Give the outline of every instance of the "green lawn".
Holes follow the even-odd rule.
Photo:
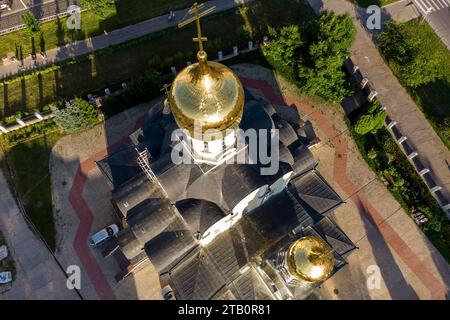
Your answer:
[[[51,249],[55,250],[56,244],[51,191],[51,181],[49,171],[49,157],[53,146],[62,135],[58,132],[54,132],[49,134],[27,142],[13,146],[7,152],[8,164],[14,175],[13,181],[15,190],[23,203],[27,214],[30,219],[39,231]]]
[[[87,57],[81,58],[79,63],[63,66],[62,69],[39,75],[35,75],[22,80],[0,86],[0,118],[20,112],[28,112],[38,109],[58,99],[76,96],[113,86],[120,86],[121,82],[126,81],[141,74],[148,66],[150,60],[157,56],[161,58],[157,66],[163,74],[170,72],[170,66],[175,65],[179,67],[184,66],[187,60],[195,61],[196,46],[191,39],[195,33],[194,25],[182,29],[172,28],[111,48],[99,51]],[[245,21],[251,24],[254,36],[260,38],[268,25],[276,25],[302,21],[314,16],[311,8],[302,1],[296,0],[279,0],[276,6],[271,0],[259,0],[249,5],[244,19],[235,9],[229,11],[210,16],[203,21],[204,33],[210,40],[206,43],[205,47],[211,58],[216,58],[218,49],[230,52],[234,45],[246,46],[249,36],[244,30]],[[284,12],[283,7],[289,7],[293,10],[283,19]]]
[[[450,53],[437,35],[427,23],[416,20],[412,20],[402,24],[402,36],[418,43],[427,43],[429,47],[427,51],[434,52],[441,52],[440,57],[440,67],[445,73],[444,78],[437,80],[437,81],[416,87],[409,87],[404,83],[402,83],[435,130],[446,146],[450,149]],[[400,68],[392,61],[387,61],[387,63],[400,82],[402,82]]]
[[[109,31],[137,23],[141,21],[165,14],[172,10],[176,10],[191,6],[195,1],[193,0],[122,0],[117,2],[107,17],[102,19],[90,12],[83,12],[81,18],[81,30],[67,30],[66,18],[52,21],[42,24],[43,38],[43,47],[47,50],[66,44],[75,40],[80,40],[100,34],[105,30]],[[4,35],[0,35],[0,56],[2,57],[9,53],[20,57],[19,51],[21,46],[23,58],[31,53],[31,40],[27,34],[26,30],[20,30]],[[38,52],[41,45],[41,41],[36,39],[36,48]]]

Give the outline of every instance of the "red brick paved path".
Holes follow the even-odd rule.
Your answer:
[[[335,147],[334,172],[334,179],[347,195],[353,195],[350,199],[356,204],[359,209],[362,205],[366,210],[359,210],[368,219],[379,232],[394,251],[413,272],[429,291],[432,299],[445,299],[445,292],[444,288],[437,278],[430,272],[398,234],[388,223],[384,223],[382,216],[363,195],[357,193],[358,189],[347,175],[347,141],[342,137],[336,138],[339,134],[325,117],[309,106],[301,103],[296,98],[288,97],[284,100],[266,81],[247,78],[241,78],[242,82],[248,87],[260,90],[271,103],[281,105],[295,105],[308,114],[315,123],[324,132]],[[87,242],[93,221],[93,215],[84,199],[82,194],[88,173],[95,168],[95,162],[108,154],[106,149],[94,155],[80,164],[69,195],[70,201],[80,221],[73,245],[78,256],[89,276],[98,296],[102,299],[115,299],[116,297],[101,269]],[[127,137],[109,147],[109,150],[128,141]],[[141,118],[136,124],[136,128],[140,127],[145,120]]]

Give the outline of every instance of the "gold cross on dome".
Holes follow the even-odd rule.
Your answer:
[[[202,32],[201,28],[200,19],[201,18],[215,11],[216,7],[214,6],[205,10],[202,12],[200,12],[200,9],[204,8],[204,4],[193,3],[195,4],[189,9],[188,13],[190,14],[194,14],[194,16],[178,24],[179,28],[183,27],[195,21],[196,21],[197,33],[197,37],[193,38],[193,42],[198,42],[199,46],[199,51],[203,51],[203,42],[207,41],[207,37],[202,37]]]
[[[161,90],[160,89],[161,93],[163,90],[167,96],[169,95],[170,91],[171,84],[166,84],[168,83],[164,84]]]

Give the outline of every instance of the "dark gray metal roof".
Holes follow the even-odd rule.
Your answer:
[[[317,166],[317,163],[313,155],[309,149],[305,145],[301,144],[294,148],[291,152],[291,153],[294,159],[294,164],[293,162],[292,168],[296,174],[302,174],[313,169]]]
[[[166,198],[156,198],[154,199],[147,199],[138,206],[132,209],[130,216],[127,220],[129,226],[140,241],[144,243],[158,234],[170,224],[175,217],[179,216],[179,215]]]
[[[244,218],[249,220],[256,230],[268,241],[272,241],[277,240],[290,232],[299,225],[299,219],[297,213],[302,215],[307,214],[306,211],[301,208],[295,198],[290,196],[288,192],[285,190],[271,197],[259,207],[251,211],[242,218]]]
[[[196,250],[170,271],[170,282],[178,300],[204,300],[212,298],[215,294],[225,286],[225,281],[222,277],[216,266],[208,255],[201,248],[197,248]]]
[[[130,260],[132,259],[140,253],[144,247],[145,243],[141,243],[135,235],[132,229],[130,228],[125,228],[120,231],[117,236],[120,249],[126,257],[126,258]]]
[[[291,169],[288,165],[281,163],[277,174],[273,175],[261,175],[260,170],[262,166],[255,164],[223,164],[212,170],[207,173],[199,166],[195,164],[183,164],[170,166],[169,160],[165,157],[160,160],[165,164],[159,164],[159,160],[152,164],[152,168],[172,202],[190,198],[206,200],[215,203],[226,211],[232,210],[236,204],[240,202],[245,195],[266,184],[271,184]]]
[[[279,118],[275,123],[275,127],[280,130],[279,131],[279,136],[280,140],[284,145],[288,147],[292,144],[296,142],[298,138],[297,134],[293,128],[288,122],[283,119]]]
[[[246,130],[251,128],[256,130],[263,129],[269,130],[275,128],[274,124],[271,118],[264,108],[264,106],[261,102],[256,100],[253,100],[246,103],[244,110],[242,119],[240,123],[240,128]]]
[[[317,233],[330,244],[339,255],[346,257],[352,250],[357,249],[355,245],[333,220],[328,217],[326,217],[316,224],[312,226]]]
[[[186,255],[191,250],[198,245],[192,234],[192,232],[181,217],[175,216],[169,224],[165,228],[161,228],[159,233],[153,238],[146,243],[144,249],[150,260],[156,269],[161,273]]]
[[[146,175],[142,173],[116,189],[112,193],[112,199],[115,204],[122,214],[127,217],[129,211],[133,208],[138,205],[145,200],[155,197],[162,197],[163,195],[158,185],[149,181]]]
[[[141,174],[142,172],[141,168],[138,166],[137,161],[138,154],[137,153],[132,145],[127,145],[114,152],[114,153],[97,162],[98,167],[113,186],[115,189],[131,179]]]
[[[342,203],[342,199],[339,196],[325,180],[315,169],[302,175],[297,176],[290,180],[290,184],[294,187],[304,206],[307,205],[318,213],[323,214],[329,211]]]
[[[214,203],[208,201],[195,199],[186,199],[176,203],[176,207],[194,234],[202,235],[209,228],[214,224],[226,216],[226,214]]]

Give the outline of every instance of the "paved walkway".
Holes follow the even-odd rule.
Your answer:
[[[169,22],[166,15],[150,19],[137,24],[118,29],[105,34],[68,44],[64,46],[46,51],[47,59],[46,64],[50,65],[71,58],[85,54],[134,39],[171,27],[175,27],[187,13],[187,9],[175,11],[176,16],[174,20]],[[224,11],[240,5],[254,0],[212,0],[205,3],[205,8],[216,6],[216,12]],[[12,76],[16,74],[20,71],[21,67],[20,63],[4,65],[0,65],[0,78]],[[23,68],[26,70],[35,68],[34,62],[29,55],[23,62]],[[44,61],[38,57],[37,61],[38,66],[44,64]]]
[[[79,299],[74,290],[68,290],[66,286],[66,277],[44,245],[30,229],[20,212],[14,199],[9,191],[9,187],[6,182],[2,172],[0,170],[0,228],[6,238],[12,252],[17,272],[16,278],[10,290],[0,295],[0,300],[9,299]]]
[[[360,23],[355,22],[357,33],[356,38],[350,50],[350,56],[354,63],[358,65],[363,75],[368,77],[373,84],[374,88],[378,91],[378,96],[382,104],[386,106],[389,116],[397,122],[399,129],[408,139],[412,146],[416,149],[424,163],[432,172],[436,182],[443,187],[443,193],[446,198],[450,200],[450,171],[446,162],[450,160],[450,152],[442,142],[428,121],[405,89],[399,82],[388,66],[384,62],[377,48],[371,39],[365,28]],[[332,10],[339,14],[348,13],[356,19],[359,12],[355,6],[347,1],[343,0],[325,0],[319,7],[325,9]],[[322,1],[308,0],[312,3]]]

